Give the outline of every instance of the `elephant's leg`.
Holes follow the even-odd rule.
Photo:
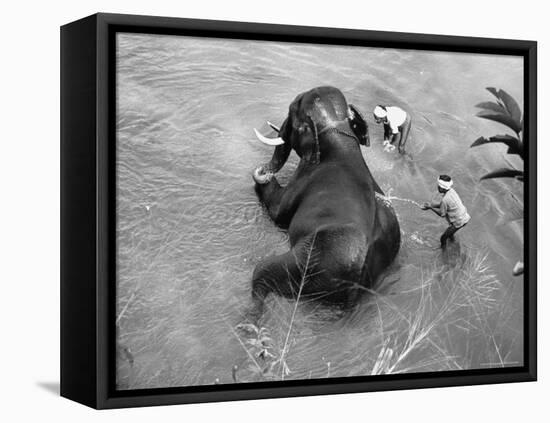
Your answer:
[[[295,256],[292,251],[276,256],[272,256],[265,259],[256,266],[252,280],[252,299],[253,303],[252,308],[247,314],[247,318],[255,324],[260,319],[264,312],[264,306],[265,300],[269,293],[275,292],[282,296],[289,297],[295,296],[296,287],[301,277],[300,270],[296,262]]]
[[[278,225],[282,227],[288,227],[291,217],[291,209],[288,201],[283,201],[283,196],[288,198],[288,187],[283,188],[278,182],[276,178],[272,177],[268,183],[264,184],[256,183],[255,190],[260,200],[265,206],[271,219]]]
[[[278,212],[282,196],[284,190],[279,183],[276,177],[273,176],[267,183],[261,184],[256,182],[255,189],[257,194],[259,198],[262,202],[267,208],[271,217],[275,220],[274,217],[276,217]]]

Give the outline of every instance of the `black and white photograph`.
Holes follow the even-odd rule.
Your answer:
[[[118,391],[390,375],[523,367],[525,363],[524,230],[524,60],[522,56],[158,34],[122,32],[116,33],[116,279],[115,321],[116,333],[115,385]]]
[[[43,2],[31,0],[5,3],[2,33],[2,259],[2,308],[2,421],[110,422],[343,423],[358,419],[378,423],[511,423],[547,421],[550,368],[544,362],[550,347],[549,269],[544,258],[550,255],[547,186],[550,180],[550,126],[544,121],[550,109],[550,34],[543,2],[413,1],[325,3],[311,0],[174,2],[170,0],[95,0]]]

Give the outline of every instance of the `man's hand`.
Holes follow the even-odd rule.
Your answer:
[[[430,204],[426,202],[422,204],[420,208],[423,210],[427,210],[431,208]]]
[[[387,152],[391,152],[391,151],[395,150],[395,146],[391,144],[390,143],[388,140],[385,140],[383,143],[383,151]]]

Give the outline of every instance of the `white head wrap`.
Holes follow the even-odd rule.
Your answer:
[[[373,112],[374,116],[379,119],[382,119],[386,117],[387,115],[387,111],[382,108],[380,105],[376,106]]]
[[[452,180],[448,181],[445,181],[441,179],[438,179],[438,186],[443,189],[448,190],[453,186],[453,182]]]

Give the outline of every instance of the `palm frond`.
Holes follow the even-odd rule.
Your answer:
[[[522,159],[524,158],[523,153],[523,145],[521,141],[516,137],[508,135],[497,135],[492,137],[481,137],[472,143],[470,147],[474,147],[487,144],[494,143],[502,143],[508,147],[507,154],[515,154],[519,155]]]
[[[506,126],[513,130],[518,136],[523,129],[523,119],[520,107],[516,101],[505,91],[501,89],[499,90],[493,87],[489,87],[486,89],[496,97],[497,102],[486,101],[475,106],[482,109],[477,115],[478,117],[497,122]]]
[[[490,172],[480,178],[480,181],[490,179],[510,177],[511,178],[515,178],[520,181],[524,182],[523,181],[524,172],[520,170],[508,168],[503,168]]]

